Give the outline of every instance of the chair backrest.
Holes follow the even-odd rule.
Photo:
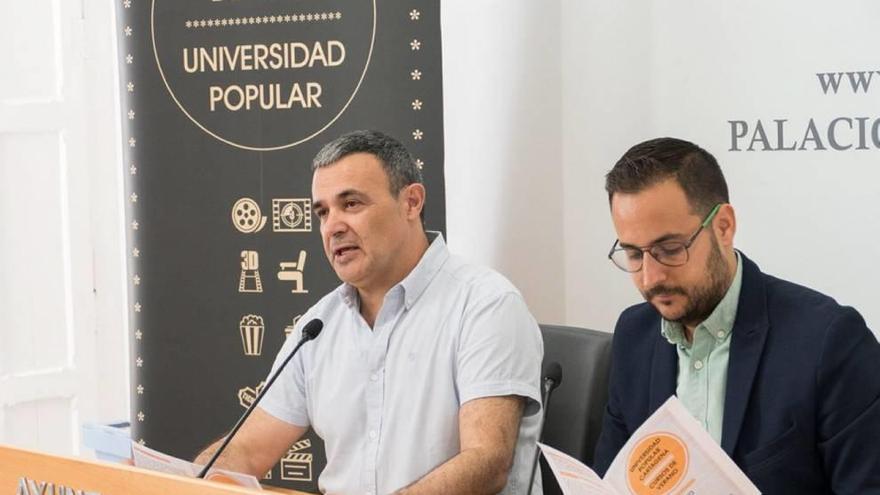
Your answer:
[[[296,270],[301,271],[303,272],[306,259],[307,253],[305,250],[301,250],[299,254],[299,256],[298,261],[296,266]]]
[[[601,428],[604,411],[607,401],[608,376],[610,364],[612,334],[588,329],[550,325],[540,325],[544,343],[544,363],[559,362],[563,370],[562,382],[550,397],[543,433],[544,442],[580,460],[588,465],[592,465],[594,450]],[[548,483],[550,474],[543,471],[545,494],[558,493],[555,483]]]

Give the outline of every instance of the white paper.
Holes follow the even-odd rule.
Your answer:
[[[197,476],[198,472],[194,464],[177,458],[172,457],[134,442],[132,442],[133,462],[136,467],[142,468],[163,473],[192,478]]]
[[[570,456],[544,445],[538,444],[565,495],[608,494],[653,495],[675,494],[690,495],[728,494],[733,495],[759,495],[760,492],[684,407],[676,397],[672,396],[636,430],[615,458],[602,480],[591,469]]]
[[[563,495],[576,495],[586,493],[601,495],[616,495],[616,491],[610,484],[602,479],[591,469],[574,458],[558,450],[544,444],[537,443],[556,478]]]
[[[136,467],[184,477],[195,478],[200,472],[203,466],[170,456],[132,441],[133,462]],[[206,477],[216,474],[231,478],[237,485],[262,491],[262,487],[257,479],[253,476],[221,469],[212,468]]]
[[[689,412],[684,407],[676,397],[672,396],[632,435],[610,466],[605,477],[620,493],[665,493],[674,491],[692,495],[711,494],[752,495],[761,493]]]

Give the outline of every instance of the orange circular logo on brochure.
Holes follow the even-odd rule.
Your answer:
[[[631,492],[636,495],[661,495],[669,493],[680,483],[687,471],[689,461],[687,447],[681,439],[670,433],[660,432],[647,436],[638,442],[628,455],[626,473],[627,482]]]

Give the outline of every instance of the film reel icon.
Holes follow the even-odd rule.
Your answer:
[[[245,197],[238,200],[233,206],[231,215],[233,223],[236,229],[243,233],[251,234],[260,231],[265,225],[267,220],[262,214],[259,206],[255,201],[250,198]]]

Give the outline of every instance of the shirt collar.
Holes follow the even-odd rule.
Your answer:
[[[737,262],[735,276],[725,295],[706,320],[700,323],[695,330],[694,335],[701,331],[706,332],[719,343],[728,338],[734,326],[742,282],[742,261],[739,252],[735,250]],[[683,348],[689,348],[690,344],[685,337],[685,332],[682,324],[661,318],[661,334],[671,343]]]
[[[440,232],[428,231],[427,233],[430,244],[428,248],[417,265],[398,285],[403,287],[405,295],[405,300],[406,308],[410,309],[413,305],[424,292],[431,281],[449,257],[449,252],[446,246],[443,236]]]
[[[434,231],[427,231],[427,236],[430,244],[418,263],[404,279],[389,290],[388,295],[402,290],[404,292],[406,309],[410,309],[425,290],[430,282],[439,271],[450,255],[445,243],[442,233]],[[354,308],[360,304],[356,288],[348,283],[344,283],[335,290],[344,303],[348,306]]]

